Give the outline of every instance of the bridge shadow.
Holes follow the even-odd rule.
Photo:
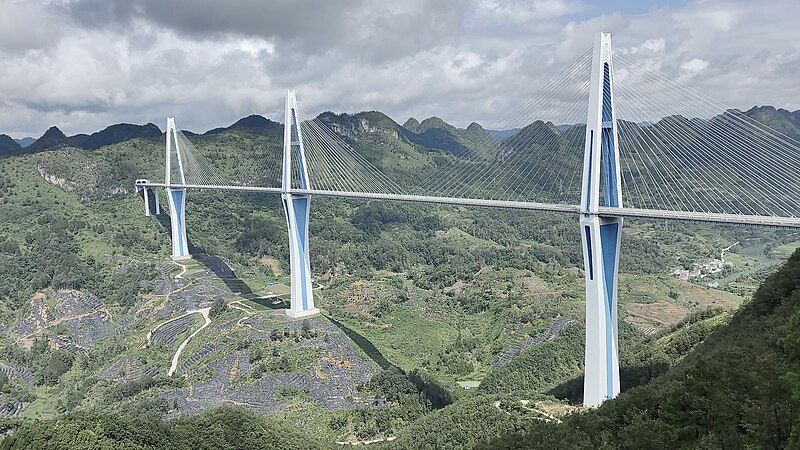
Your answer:
[[[621,367],[620,370],[620,391],[624,392],[632,388],[649,383],[655,378],[665,373],[669,367],[667,363],[663,362],[654,362],[654,363]],[[561,383],[546,393],[560,399],[567,399],[570,404],[582,404],[583,400],[584,377],[583,375]]]
[[[287,299],[279,297],[260,297],[256,296],[255,298],[249,300],[262,306],[271,309],[289,309],[290,307],[289,301]]]
[[[203,248],[192,244],[192,240],[187,238],[189,247],[189,252],[194,260],[203,265],[221,281],[234,294],[246,299],[255,301],[258,299],[258,295],[249,284],[237,276],[235,270],[224,260],[218,256],[210,253]]]
[[[261,297],[255,292],[249,284],[237,276],[234,269],[226,262],[221,258],[208,252],[204,249],[193,245],[189,240],[189,249],[194,259],[201,263],[219,279],[234,294],[270,309],[285,309],[289,307],[286,300],[276,297]]]
[[[279,298],[280,302],[275,302],[277,298],[262,298],[254,291],[250,285],[236,275],[235,270],[226,262],[221,258],[209,252],[204,248],[194,243],[190,236],[187,235],[187,245],[192,258],[202,264],[221,281],[232,293],[271,309],[284,309],[289,308],[285,300]],[[168,210],[162,209],[161,214],[150,216],[155,218],[166,234],[171,238],[171,221]]]
[[[325,317],[341,330],[372,360],[382,369],[394,369],[406,373],[399,367],[392,363],[387,359],[382,354],[374,345],[371,341],[354,330],[350,328],[326,314]]]

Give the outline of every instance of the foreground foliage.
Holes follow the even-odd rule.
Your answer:
[[[796,251],[787,264],[763,283],[750,303],[734,316],[730,323],[713,333],[682,361],[663,376],[646,385],[635,388],[606,403],[596,411],[569,416],[560,426],[533,422],[527,425],[527,430],[502,437],[487,444],[487,448],[546,448],[563,447],[566,442],[573,448],[796,448],[800,445],[800,301],[800,251]]]
[[[200,416],[183,418],[170,422],[88,413],[75,413],[54,420],[25,423],[13,435],[0,442],[0,448],[5,449],[101,449],[303,449],[324,448],[318,439],[287,423],[267,417],[240,407],[224,407],[208,411]]]

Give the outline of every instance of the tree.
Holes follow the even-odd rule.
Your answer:
[[[221,298],[217,298],[213,303],[209,313],[210,318],[215,318],[223,313],[225,309],[225,301]]]

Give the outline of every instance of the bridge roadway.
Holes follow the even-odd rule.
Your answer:
[[[328,196],[343,198],[388,200],[457,205],[507,208],[512,209],[547,211],[569,213],[578,215],[583,213],[581,206],[520,201],[427,196],[421,195],[354,192],[310,189],[291,189],[292,194]],[[599,216],[616,217],[626,217],[704,222],[728,224],[742,224],[794,228],[800,228],[800,217],[789,217],[746,215],[737,214],[629,208],[601,207],[599,209]],[[138,182],[135,185],[158,188],[213,190],[268,193],[279,194],[283,192],[281,188],[277,187],[224,186],[216,185],[176,184],[167,185],[162,183]]]

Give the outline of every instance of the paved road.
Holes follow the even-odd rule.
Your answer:
[[[181,343],[173,357],[170,369],[167,376],[172,376],[177,369],[177,367],[180,356],[181,353],[191,339],[206,327],[211,324],[211,320],[209,314],[211,308],[207,307],[189,312],[189,314],[194,313],[201,313],[205,321],[204,324],[188,337]]]

